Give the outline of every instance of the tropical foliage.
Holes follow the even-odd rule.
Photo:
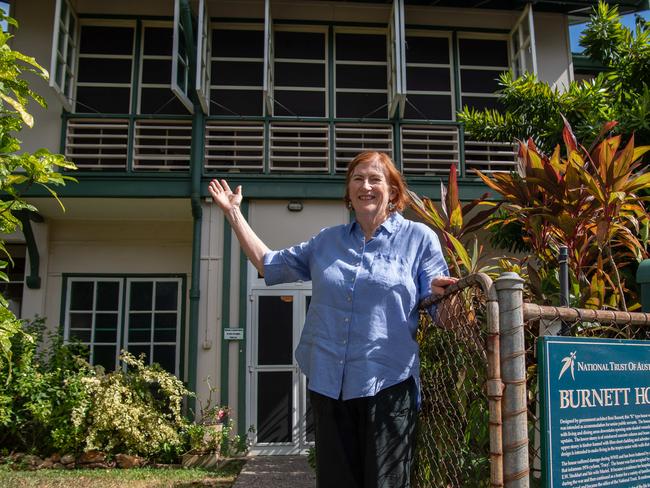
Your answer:
[[[417,214],[420,219],[439,232],[443,239],[451,273],[455,276],[460,277],[481,271],[487,271],[491,269],[483,258],[483,245],[479,245],[476,232],[483,228],[493,213],[497,210],[501,203],[495,203],[487,200],[487,192],[480,198],[463,205],[459,197],[456,166],[451,165],[448,186],[441,182],[441,191],[440,208],[429,198],[425,197],[421,198],[413,192],[409,192],[411,200],[410,208]]]
[[[650,146],[634,148],[634,135],[623,148],[620,135],[608,137],[588,150],[578,144],[569,124],[565,121],[563,136],[565,151],[563,156],[558,145],[550,156],[545,155],[530,138],[527,143],[519,143],[520,173],[496,173],[489,176],[477,171],[482,180],[505,200],[504,211],[489,223],[488,227],[502,229],[514,223],[522,232],[522,240],[531,251],[531,255],[524,259],[523,266],[527,272],[531,289],[536,298],[547,303],[557,303],[558,278],[557,274],[559,246],[568,246],[572,301],[573,306],[593,308],[609,307],[632,310],[639,306],[631,277],[639,261],[648,257],[648,230],[650,221],[639,193],[650,188],[650,174],[640,172],[641,158]],[[610,123],[603,126],[602,134],[609,132],[616,123]]]
[[[37,210],[22,198],[25,190],[34,185],[45,187],[56,199],[56,194],[51,186],[62,185],[74,178],[60,174],[59,168],[75,169],[74,164],[68,161],[61,155],[51,153],[44,148],[32,153],[20,153],[20,143],[15,134],[25,126],[32,127],[35,121],[26,108],[30,99],[45,107],[45,100],[30,89],[24,77],[27,73],[47,79],[48,73],[34,59],[10,48],[8,41],[12,36],[4,31],[0,33],[0,191],[3,197],[0,203],[0,234],[7,235],[21,228],[20,212],[33,212]],[[4,297],[0,297],[0,364],[11,365],[11,336],[21,333],[21,324],[10,310]],[[0,240],[0,257],[5,258],[0,260],[0,279],[7,281],[7,274],[1,270],[6,268],[11,258],[3,240]],[[4,20],[17,28],[16,20],[0,15],[0,20]]]
[[[605,70],[592,80],[571,82],[568,87],[554,88],[530,73],[515,79],[511,73],[505,72],[499,78],[500,90],[499,101],[503,110],[476,110],[465,107],[457,116],[465,125],[466,132],[472,139],[509,142],[531,138],[542,151],[549,153],[562,141],[562,114],[574,128],[577,139],[588,145],[597,139],[601,127],[608,121],[615,120],[620,123],[611,130],[622,135],[625,143],[633,132],[639,144],[650,144],[650,29],[645,21],[639,17],[634,33],[621,24],[617,7],[600,2],[594,11],[580,41],[586,54],[603,65]]]

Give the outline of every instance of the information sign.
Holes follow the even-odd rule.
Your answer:
[[[243,340],[244,336],[244,329],[242,328],[225,328],[224,331],[224,340]]]
[[[642,341],[547,336],[540,339],[538,346],[540,391],[541,395],[543,466],[544,486],[555,488],[650,487],[650,341]]]

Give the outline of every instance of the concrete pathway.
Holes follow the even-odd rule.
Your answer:
[[[248,459],[232,488],[315,488],[316,484],[314,471],[308,464],[306,456],[255,456]]]

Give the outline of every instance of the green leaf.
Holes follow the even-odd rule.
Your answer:
[[[445,238],[451,243],[452,249],[454,256],[458,257],[464,267],[468,270],[472,270],[472,261],[467,251],[461,242],[449,232],[445,232]]]
[[[23,104],[1,92],[0,93],[0,98],[13,107],[20,115],[22,119],[28,127],[33,127],[34,121],[32,116],[26,110]]]

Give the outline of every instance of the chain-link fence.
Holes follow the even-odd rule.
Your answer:
[[[415,477],[417,487],[459,488],[464,487],[490,487],[491,471],[498,474],[499,469],[491,469],[490,452],[499,457],[499,440],[495,448],[490,447],[490,426],[498,428],[500,424],[498,398],[493,398],[492,406],[489,401],[490,381],[498,381],[498,335],[494,334],[497,319],[495,311],[489,307],[488,292],[491,282],[485,275],[483,281],[474,277],[461,281],[438,302],[434,322],[428,312],[422,314],[419,332],[422,392]],[[490,365],[488,356],[493,356],[494,362]],[[492,428],[493,444],[496,433]]]
[[[650,317],[646,314],[604,310],[597,310],[543,306],[528,303],[523,304],[527,375],[529,443],[530,482],[532,487],[541,486],[541,455],[540,410],[538,390],[536,347],[537,338],[543,335],[556,335],[560,334],[569,336],[626,339],[650,340]]]

